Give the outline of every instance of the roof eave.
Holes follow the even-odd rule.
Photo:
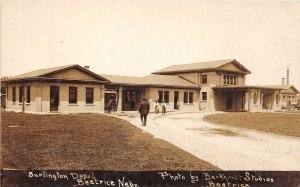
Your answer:
[[[163,88],[161,87],[168,88],[181,88],[185,89],[183,88],[194,89],[200,89],[200,87],[196,86],[186,86],[176,85],[172,85],[156,84],[142,84],[126,83],[122,83],[112,82],[109,84],[107,85],[113,85],[128,86],[132,86],[147,87],[159,87]]]
[[[69,82],[86,83],[91,83],[102,84],[106,84],[110,83],[110,81],[106,81],[92,80],[87,80],[69,79],[53,78],[45,77],[25,77],[25,78],[7,79],[0,82],[7,83],[15,83],[20,82],[37,81],[43,81],[50,82],[48,81],[55,82]]]
[[[242,71],[238,71],[230,70],[215,68],[204,68],[202,69],[197,69],[183,70],[177,71],[179,70],[173,71],[157,71],[150,74],[165,75],[167,75],[179,73],[195,73],[211,71],[223,71],[235,73],[247,75],[245,74],[251,74],[251,72],[249,71],[244,72]]]

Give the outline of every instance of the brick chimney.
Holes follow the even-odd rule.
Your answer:
[[[84,66],[84,68],[89,70],[90,66]]]

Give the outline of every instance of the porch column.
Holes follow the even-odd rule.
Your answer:
[[[249,111],[249,92],[245,92],[244,97],[245,95],[244,104],[244,109],[245,111]]]
[[[42,85],[37,85],[36,88],[37,89],[36,92],[37,90],[36,95],[37,93],[35,100],[37,108],[36,112],[42,112]]]
[[[250,91],[249,94],[248,107],[248,111],[251,112],[253,111],[253,106],[254,96],[254,92]]]
[[[25,110],[25,85],[23,82],[22,87],[22,112],[26,111]]]
[[[274,91],[273,96],[273,103],[271,111],[272,110],[276,110],[277,106],[276,99],[276,95],[277,95],[276,91]]]
[[[264,98],[264,94],[262,92],[261,95],[261,103],[260,101],[261,105],[261,109],[263,110],[264,100],[263,102]]]
[[[6,90],[5,101],[5,109],[7,109],[8,104],[8,100],[9,94],[8,96],[9,92],[8,90],[9,88],[8,84],[5,85]]]
[[[104,99],[105,95],[105,85],[101,85],[100,88],[100,111],[104,111],[105,109],[104,110],[105,106],[105,97]]]
[[[117,111],[120,112],[122,111],[122,105],[123,91],[123,87],[121,86],[119,86],[118,90],[118,94],[117,98],[118,96],[117,105]]]
[[[260,110],[262,110],[261,103],[261,95],[262,93],[260,89],[258,92],[257,108],[257,112]]]

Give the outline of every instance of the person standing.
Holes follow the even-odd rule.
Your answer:
[[[156,99],[154,106],[155,110],[155,114],[158,114],[159,112],[159,104],[157,100]]]
[[[164,99],[162,102],[162,115],[165,115],[166,111],[166,104]]]
[[[147,115],[148,115],[150,109],[150,105],[146,98],[143,98],[143,99],[139,107],[139,111],[142,124],[142,126],[146,126],[147,119]]]
[[[107,109],[108,113],[110,113],[113,106],[114,99],[115,98],[111,97],[107,105]]]

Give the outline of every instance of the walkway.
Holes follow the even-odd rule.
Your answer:
[[[224,170],[300,170],[300,138],[279,135],[252,130],[244,129],[228,126],[221,126],[203,121],[202,117],[210,113],[190,112],[191,113],[174,112],[164,116],[152,114],[148,116],[147,126],[141,126],[140,118],[134,117],[132,113],[130,118],[121,116],[126,119],[131,123],[144,131],[154,135],[155,138],[159,138],[167,141],[205,161],[209,162]]]

